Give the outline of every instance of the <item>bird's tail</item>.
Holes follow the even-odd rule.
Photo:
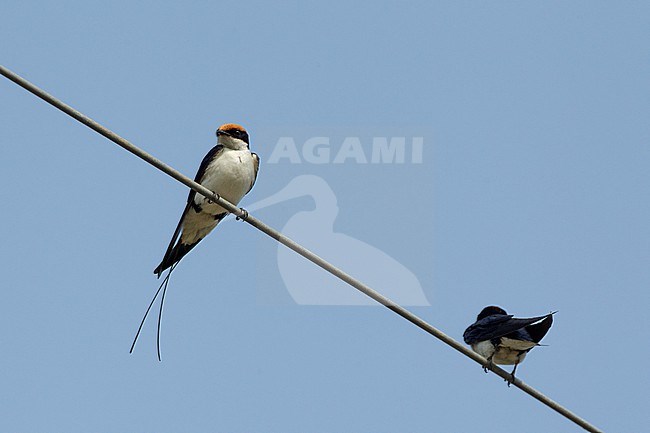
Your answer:
[[[161,275],[165,270],[179,262],[192,248],[198,244],[198,242],[191,244],[185,244],[179,241],[171,250],[168,250],[160,264],[156,268],[153,272],[160,278]]]
[[[550,328],[553,322],[553,315],[555,312],[548,314],[543,320],[530,326],[526,327],[526,329],[532,338],[535,343],[538,343],[546,334]]]

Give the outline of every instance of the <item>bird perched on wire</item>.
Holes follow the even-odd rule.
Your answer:
[[[203,159],[194,180],[235,206],[252,188],[256,180],[260,161],[258,155],[249,150],[249,134],[242,126],[232,123],[220,125],[216,132],[218,144],[211,149]],[[160,278],[165,269],[169,271],[154,296],[144,316],[131,348],[132,351],[148,313],[159,293],[163,288],[158,324],[158,356],[160,360],[159,338],[160,332],[160,320],[167,284],[172,272],[180,260],[187,254],[225,218],[229,212],[218,204],[192,190],[189,194],[186,205],[162,260],[153,272]]]
[[[518,364],[522,362],[531,349],[540,345],[539,343],[549,330],[553,322],[553,312],[543,316],[528,318],[515,318],[500,307],[494,306],[487,306],[479,314],[476,321],[466,329],[463,335],[465,343],[471,346],[473,350],[487,359],[490,364],[515,365],[511,374],[513,382]],[[508,380],[508,387],[512,382]],[[486,373],[488,368],[484,367]]]
[[[259,156],[249,150],[249,136],[246,130],[240,125],[229,123],[220,126],[216,133],[218,140],[218,144],[208,152],[202,161],[194,180],[209,189],[213,191],[229,202],[235,205],[252,189],[257,176],[259,165]],[[175,265],[206,236],[211,232],[228,213],[225,209],[194,191],[190,191],[186,206],[164,256],[161,262],[153,272],[159,276],[167,269]]]

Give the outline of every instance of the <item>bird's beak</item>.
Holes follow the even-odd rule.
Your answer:
[[[216,132],[216,136],[218,137],[222,135],[230,136],[228,135],[231,135],[226,132],[226,131],[219,129]]]

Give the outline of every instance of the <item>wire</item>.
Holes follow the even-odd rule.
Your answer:
[[[496,374],[555,411],[590,432],[599,433],[604,432],[534,388],[517,378],[513,378],[509,373],[493,364],[489,364],[487,360],[409,311],[392,301],[294,241],[252,216],[245,210],[237,207],[201,185],[134,145],[128,141],[9,70],[0,65],[0,74],[107,138],[200,194],[215,202],[228,211],[315,264],[363,293],[415,325]]]

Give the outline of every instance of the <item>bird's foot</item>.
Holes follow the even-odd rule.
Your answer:
[[[492,359],[491,355],[488,359],[487,357],[488,364],[483,366],[483,370],[486,374],[487,373],[492,369],[494,365]]]
[[[513,382],[514,384],[515,378],[515,374],[518,364],[515,364],[515,366],[513,370],[510,375],[511,376],[510,380],[509,378],[504,379],[507,383],[508,387],[510,387]]]
[[[236,220],[241,220],[239,219],[246,221],[249,216],[249,214],[247,210],[243,208],[240,208],[240,210],[242,213],[242,215],[240,216],[236,216]]]
[[[218,200],[221,199],[220,195],[217,193],[213,191],[212,191],[214,195],[215,195]],[[211,199],[207,199],[207,201],[209,204],[213,204],[216,202]]]

